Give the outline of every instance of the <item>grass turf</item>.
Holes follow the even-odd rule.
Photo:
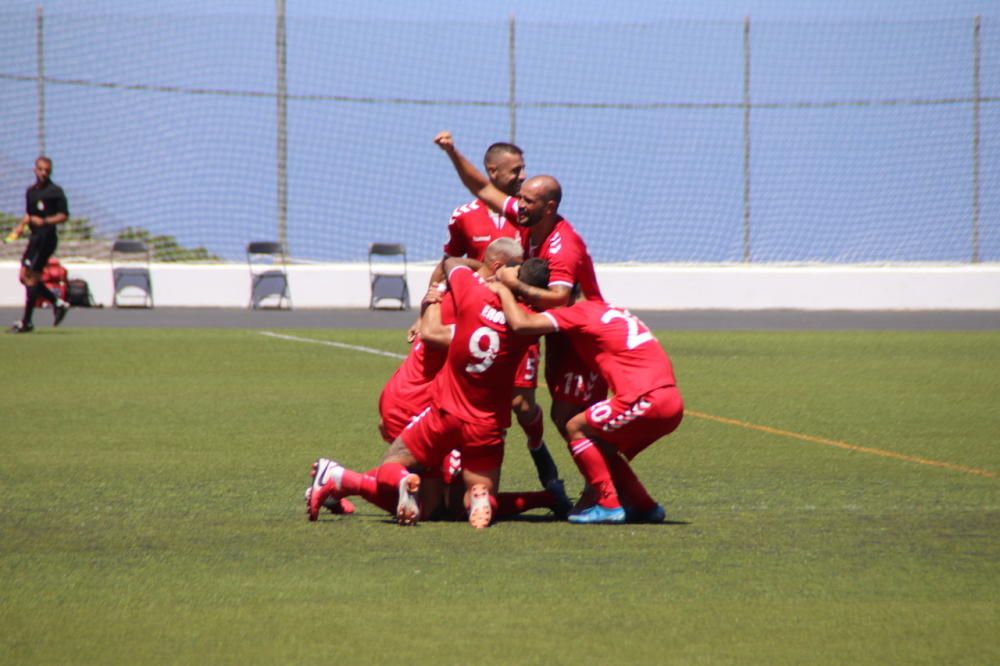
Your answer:
[[[998,478],[830,446],[830,440],[996,473],[1000,468],[1000,335],[991,333],[661,333],[673,358],[689,411],[824,438],[814,442],[689,415],[677,433],[641,454],[634,466],[673,521],[663,526],[584,527],[551,521],[540,511],[476,534],[464,524],[427,524],[400,530],[376,509],[361,502],[358,515],[306,522],[301,499],[313,458],[328,454],[354,468],[371,467],[384,450],[375,430],[377,394],[398,361],[357,351],[269,338],[252,331],[64,329],[0,338],[4,382],[0,395],[0,663],[287,663],[307,659],[339,663],[765,663],[998,663]],[[400,332],[314,330],[289,333],[404,353]],[[516,427],[508,448],[504,489],[534,489],[537,482]],[[550,425],[548,443],[573,493],[582,483]]]

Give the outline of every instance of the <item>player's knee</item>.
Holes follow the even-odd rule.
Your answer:
[[[397,463],[409,468],[413,467],[417,465],[416,459],[403,442],[401,438],[397,438],[389,447],[382,459],[382,463]]]
[[[590,436],[590,431],[584,414],[580,413],[569,420],[565,425],[566,437],[568,441],[574,441]]]

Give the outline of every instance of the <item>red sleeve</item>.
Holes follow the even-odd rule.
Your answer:
[[[449,238],[443,249],[444,253],[449,256],[458,257],[465,256],[468,252],[466,240],[467,234],[465,233],[461,208],[454,210],[448,228],[449,234]]]
[[[472,269],[467,266],[460,265],[453,268],[447,276],[449,290],[454,299],[455,311],[461,310],[461,304],[463,300],[469,292],[471,286],[478,282]]]
[[[572,306],[555,308],[542,312],[551,319],[557,326],[559,331],[564,332],[569,331],[583,327],[589,319],[588,305],[591,301],[581,301]]]
[[[519,210],[517,197],[507,197],[504,202],[502,214],[508,223],[516,226],[518,223],[518,212]]]

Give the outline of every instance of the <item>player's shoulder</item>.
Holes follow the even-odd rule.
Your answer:
[[[451,268],[447,276],[449,285],[448,290],[454,294],[457,286],[460,290],[469,285],[485,285],[485,283],[476,271],[464,264],[458,264]]]
[[[482,209],[484,203],[477,199],[462,205],[454,209],[451,216],[451,223],[454,223],[459,220]]]

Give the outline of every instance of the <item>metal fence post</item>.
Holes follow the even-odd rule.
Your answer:
[[[750,20],[749,16],[744,19],[743,34],[743,51],[744,61],[743,84],[743,136],[744,140],[743,153],[743,263],[751,263],[751,179],[751,134],[750,77],[751,73],[750,46]]]
[[[509,59],[509,108],[510,142],[516,144],[517,126],[516,91],[516,32],[515,17],[513,13],[509,16],[508,29]]]
[[[44,46],[44,25],[43,8],[39,5],[36,9],[36,48],[37,70],[37,118],[39,155],[46,155],[45,108],[45,69]]]
[[[981,92],[981,16],[976,16],[974,22],[973,49],[974,47],[973,68],[973,141],[972,149],[973,153],[972,176],[972,246],[971,259],[972,263],[980,263],[981,259],[980,254],[980,154],[981,120],[980,116]]]
[[[277,230],[278,240],[284,247],[286,252],[290,252],[287,242],[287,102],[285,0],[276,0],[276,22],[277,110]]]

